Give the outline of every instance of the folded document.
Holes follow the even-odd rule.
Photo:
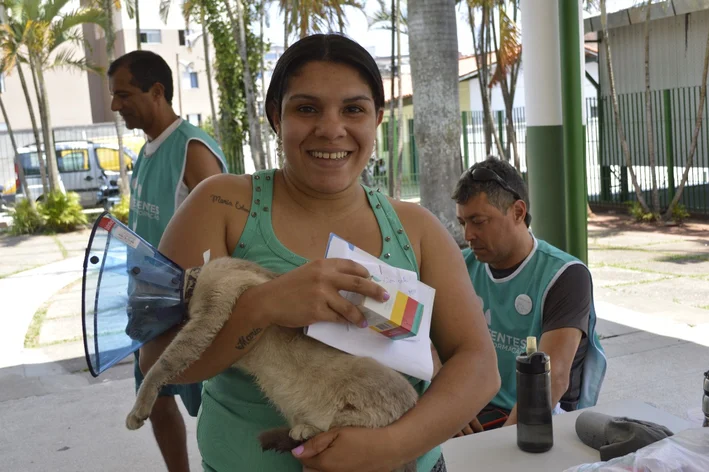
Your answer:
[[[367,253],[335,235],[331,234],[325,258],[334,258],[351,259],[367,268],[371,274],[389,284],[396,285],[398,290],[419,302],[424,307],[417,335],[404,339],[392,340],[371,329],[364,329],[348,324],[325,322],[315,323],[306,329],[307,335],[333,347],[357,356],[373,358],[382,364],[400,372],[422,380],[431,380],[433,373],[433,363],[429,338],[435,290],[419,281],[416,272],[393,267]],[[342,291],[343,296],[352,298],[352,294]]]

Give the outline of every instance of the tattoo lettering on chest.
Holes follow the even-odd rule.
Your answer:
[[[232,202],[230,199],[226,199],[219,195],[211,194],[210,196],[212,203],[220,204],[232,207],[237,209],[248,213],[250,211],[249,208],[237,201]]]
[[[256,337],[260,333],[262,332],[263,328],[254,328],[250,333],[245,336],[240,336],[236,345],[236,349],[241,350],[245,349]]]

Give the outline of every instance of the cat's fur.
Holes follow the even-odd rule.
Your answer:
[[[335,427],[352,426],[375,428],[389,425],[414,406],[418,398],[416,391],[402,375],[370,358],[356,357],[333,348],[304,335],[302,330],[271,326],[264,331],[248,353],[234,365],[255,377],[257,384],[288,421],[290,429],[266,431],[259,437],[264,450],[288,451],[317,434]],[[269,281],[276,275],[251,262],[230,258],[220,258],[207,263],[201,270],[188,306],[189,319],[147,374],[138,392],[134,406],[126,421],[128,429],[138,429],[149,416],[160,389],[197,360],[212,342],[231,314],[235,301],[248,288]],[[415,472],[415,461],[399,470]]]

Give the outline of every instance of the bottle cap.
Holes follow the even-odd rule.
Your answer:
[[[516,368],[520,373],[529,374],[542,374],[550,372],[550,359],[548,355],[542,352],[535,352],[530,355],[523,353],[516,358]]]

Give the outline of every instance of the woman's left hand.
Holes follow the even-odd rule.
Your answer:
[[[297,448],[293,450],[293,455],[303,464],[306,469],[321,472],[390,472],[403,464],[398,455],[399,449],[387,428],[378,428],[374,429],[346,427],[338,428],[319,434]]]

